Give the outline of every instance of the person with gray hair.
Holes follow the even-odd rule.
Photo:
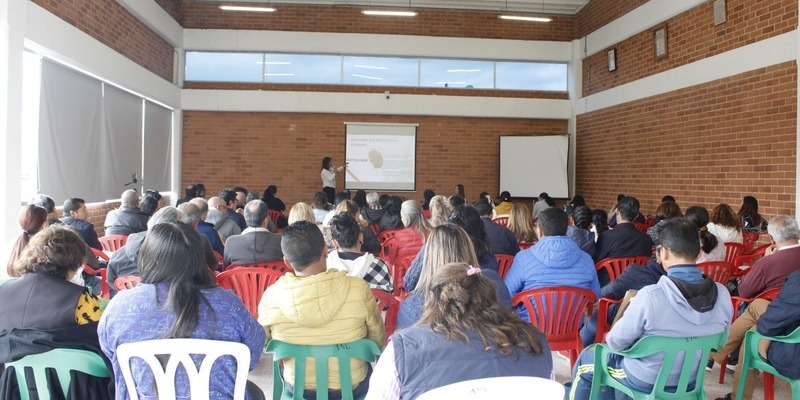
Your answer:
[[[202,198],[198,197],[188,201],[197,207],[199,215],[196,227],[197,232],[207,237],[213,250],[217,252],[220,256],[224,254],[224,245],[220,236],[213,224],[206,222],[208,216],[209,208],[208,202]]]
[[[147,228],[147,223],[149,218],[148,214],[140,210],[139,205],[140,196],[135,190],[130,189],[123,192],[121,196],[121,207],[111,211],[107,214],[104,225],[105,231],[105,235],[123,235],[127,236],[134,233],[145,231]]]
[[[794,217],[783,215],[778,215],[770,218],[767,230],[773,242],[772,246],[766,251],[765,256],[754,264],[751,269],[741,280],[738,287],[740,296],[751,298],[768,289],[781,287],[788,276],[794,272],[800,270],[800,229]]]
[[[248,227],[239,235],[230,236],[225,245],[223,261],[224,268],[230,265],[246,265],[272,261],[278,261],[283,259],[283,254],[281,248],[281,235],[269,232],[267,228],[268,222],[268,207],[262,200],[252,200],[244,207],[244,217]]]
[[[115,281],[119,278],[133,275],[139,276],[137,261],[139,251],[146,237],[147,231],[134,233],[129,235],[126,244],[121,248],[112,254],[108,263],[106,280],[110,287],[110,293],[113,298],[118,289],[115,286]],[[186,213],[172,206],[168,206],[160,209],[147,221],[147,228],[150,229],[159,223],[174,222],[180,222],[188,224],[189,218]]]
[[[362,208],[361,212],[364,219],[371,223],[378,223],[385,213],[385,209],[381,206],[380,201],[380,197],[378,193],[373,191],[374,192],[369,192],[366,196],[368,207]]]
[[[224,242],[231,236],[241,234],[241,230],[235,221],[230,219],[227,214],[227,207],[225,201],[219,197],[213,197],[208,200],[208,214],[205,221],[213,225]]]

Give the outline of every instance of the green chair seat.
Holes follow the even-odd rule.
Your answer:
[[[46,375],[46,369],[55,369],[62,392],[66,399],[71,381],[70,371],[74,370],[102,378],[110,378],[109,372],[102,358],[97,354],[88,350],[68,349],[54,349],[47,352],[33,355],[28,355],[17,361],[5,363],[5,368],[13,366],[20,391],[20,400],[30,400],[30,392],[24,389],[29,387],[25,372],[25,368],[32,368],[35,387],[40,400],[47,400],[51,398]]]
[[[772,337],[763,335],[754,330],[747,331],[744,338],[744,352],[741,358],[741,375],[737,389],[737,399],[741,399],[744,393],[746,383],[749,369],[753,369],[760,370],[778,377],[790,383],[793,399],[800,399],[800,379],[793,379],[786,377],[778,372],[774,367],[761,357],[758,351],[758,344],[760,340],[769,340],[775,342],[780,342],[790,344],[796,344],[800,343],[800,328],[796,328],[790,335]],[[773,394],[774,388],[767,384],[767,380],[765,378],[765,400],[768,396]]]

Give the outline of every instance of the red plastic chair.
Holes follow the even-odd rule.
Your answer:
[[[760,236],[758,232],[744,231],[743,234],[743,244],[745,247],[745,253],[752,251],[754,247]]]
[[[400,257],[396,262],[389,264],[392,276],[394,287],[394,296],[404,296],[409,290],[404,289],[403,281],[406,273],[417,254],[408,254]]]
[[[389,336],[396,330],[397,326],[398,315],[400,300],[391,294],[381,290],[372,288],[372,292],[375,298],[378,303],[378,307],[381,312],[384,313],[384,322],[387,340],[387,344]]]
[[[533,246],[534,244],[535,243],[525,242],[521,242],[523,243],[519,243],[520,251],[527,249]]]
[[[216,277],[217,286],[232,290],[241,299],[248,310],[254,318],[258,318],[258,305],[266,289],[285,274],[277,270],[263,268],[249,267],[243,267],[223,272]]]
[[[251,268],[259,268],[273,270],[277,271],[283,274],[287,272],[293,272],[295,271],[284,263],[286,262],[282,261],[271,261],[259,263],[251,264],[235,265],[231,264],[224,270],[226,271],[240,268],[244,267]]]
[[[515,256],[503,254],[496,254],[496,258],[498,265],[498,274],[502,280],[504,279],[508,272],[513,262]]]
[[[117,291],[121,291],[125,290],[130,289],[137,286],[141,283],[141,277],[134,275],[125,276],[116,278],[114,282],[114,286]]]
[[[743,265],[751,266],[765,255],[766,250],[772,245],[770,244],[766,244],[761,246],[760,246],[751,252],[737,256],[735,265],[738,267],[745,266]],[[751,270],[749,268],[745,269],[737,268],[734,277],[741,277]]]
[[[284,216],[282,212],[275,210],[269,209],[268,212],[268,216],[269,218],[272,222],[275,228],[276,230],[278,225],[278,220],[279,218]]]
[[[393,248],[397,245],[395,236],[390,236],[385,240],[381,242],[381,251],[379,257],[391,265],[395,262],[390,258],[390,254],[392,254]]]
[[[603,259],[597,262],[596,267],[597,270],[605,269],[607,271],[610,281],[615,280],[624,270],[628,265],[635,264],[644,266],[651,258],[647,256],[638,256],[636,257],[629,257],[609,258]]]
[[[99,238],[99,241],[104,251],[113,252],[124,246],[127,241],[127,235],[108,235]]]
[[[389,229],[381,232],[378,236],[379,242],[384,243],[388,238],[393,237],[396,233],[400,231],[402,229]]]
[[[724,261],[713,261],[696,264],[697,266],[704,274],[709,276],[716,282],[726,285],[731,278],[738,269],[734,265]]]
[[[423,215],[426,219],[430,219],[432,214],[430,209],[425,210],[425,209],[421,211]]]
[[[102,292],[100,297],[106,299],[110,299],[110,286],[106,280],[107,276],[107,270],[104,268],[94,269],[90,266],[88,264],[84,264],[84,271],[88,274],[94,276],[100,276],[101,281],[101,288]]]
[[[110,261],[110,257],[104,252],[100,250],[93,248],[91,248],[91,249],[97,258],[100,259],[104,260],[106,263]]]
[[[502,226],[507,227],[508,223],[508,217],[497,217],[492,219],[492,222]]]
[[[213,251],[214,255],[217,261],[217,266],[216,270],[218,271],[222,269],[223,268],[224,258],[218,251],[214,250]]]
[[[605,343],[605,338],[611,327],[608,322],[608,309],[611,304],[616,304],[618,305],[622,303],[622,299],[614,300],[607,298],[600,298],[598,306],[598,313],[596,329],[595,343]]]
[[[511,301],[516,306],[523,303],[527,310],[532,324],[534,325],[546,335],[552,351],[567,350],[570,356],[570,369],[574,366],[578,355],[583,348],[583,344],[579,333],[585,312],[596,300],[595,292],[585,289],[562,286],[529,290],[516,294]]]
[[[740,265],[736,265],[737,257],[744,253],[745,246],[743,244],[734,242],[725,242],[724,245],[725,245],[726,253],[725,261],[738,267]]]
[[[644,223],[633,223],[635,227],[637,230],[638,231],[642,233],[646,233],[649,227],[646,222]]]

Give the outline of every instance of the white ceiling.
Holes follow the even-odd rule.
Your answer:
[[[444,9],[510,12],[537,14],[558,14],[573,15],[590,0],[278,0],[274,1],[262,0],[236,0],[232,1],[218,0],[183,0],[187,3],[194,2],[241,3],[252,3],[262,5],[271,4],[311,4],[334,5],[369,6],[378,7],[431,8]]]

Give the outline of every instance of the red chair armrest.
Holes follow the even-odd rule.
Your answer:
[[[597,319],[596,330],[595,343],[601,343],[605,342],[605,337],[610,329],[610,324],[607,322],[608,318],[608,309],[611,304],[621,304],[622,300],[623,299],[615,300],[607,298],[601,298],[598,304],[598,314]]]

